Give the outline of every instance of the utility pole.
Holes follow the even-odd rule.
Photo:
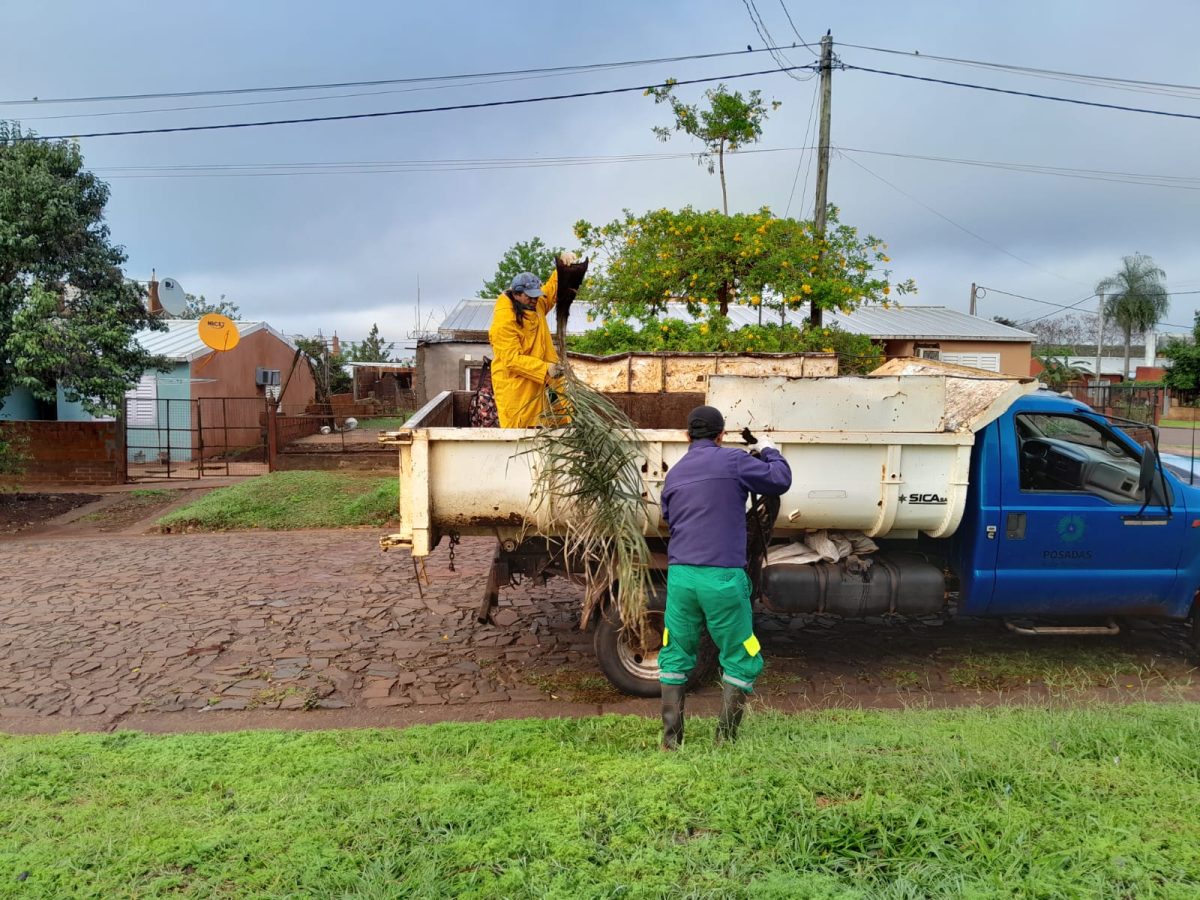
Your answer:
[[[829,164],[833,42],[830,30],[821,39],[820,75],[821,79],[821,116],[820,121],[814,223],[815,236],[818,243],[818,255],[823,258],[824,253],[819,244],[825,238]],[[822,311],[814,299],[810,307],[809,321],[813,327],[822,326]],[[822,260],[818,259],[818,267]]]
[[[977,287],[976,283],[972,283],[971,286],[970,296],[969,313],[972,316],[976,316],[977,312]]]
[[[1105,299],[1104,294],[1100,292],[1099,296],[1097,346],[1095,372],[1093,383],[1092,399],[1097,402],[1101,399],[1099,395],[1099,386],[1101,379],[1101,365],[1103,346],[1103,339],[1105,324]]]

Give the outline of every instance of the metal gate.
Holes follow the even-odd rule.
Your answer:
[[[268,472],[267,441],[267,402],[262,398],[221,397],[190,399],[133,396],[126,399],[125,432],[129,480],[134,481],[222,476],[254,476]]]

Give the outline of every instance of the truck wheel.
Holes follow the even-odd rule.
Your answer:
[[[662,642],[663,616],[661,611],[650,611],[648,615],[649,625],[644,642],[640,642],[631,634],[623,631],[616,610],[607,606],[596,625],[594,636],[594,651],[602,670],[610,682],[623,693],[640,697],[660,697],[658,654]],[[706,633],[701,640],[696,666],[689,678],[687,688],[691,690],[710,680],[715,672],[717,661],[716,647]]]

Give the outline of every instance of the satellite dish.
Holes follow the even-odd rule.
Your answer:
[[[179,316],[185,314],[187,305],[186,295],[181,285],[174,278],[166,277],[160,283],[158,294],[159,302],[165,311],[173,316]]]
[[[216,314],[206,314],[198,321],[198,335],[205,345],[219,352],[231,350],[237,346],[240,338],[236,324],[227,316]]]

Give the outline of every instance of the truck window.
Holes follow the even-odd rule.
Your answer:
[[[1020,486],[1023,491],[1081,492],[1096,495],[1114,503],[1125,504],[1141,503],[1142,498],[1138,488],[1139,460],[1132,450],[1109,429],[1085,418],[1069,415],[1037,414],[1020,414],[1015,419],[1018,442]]]

